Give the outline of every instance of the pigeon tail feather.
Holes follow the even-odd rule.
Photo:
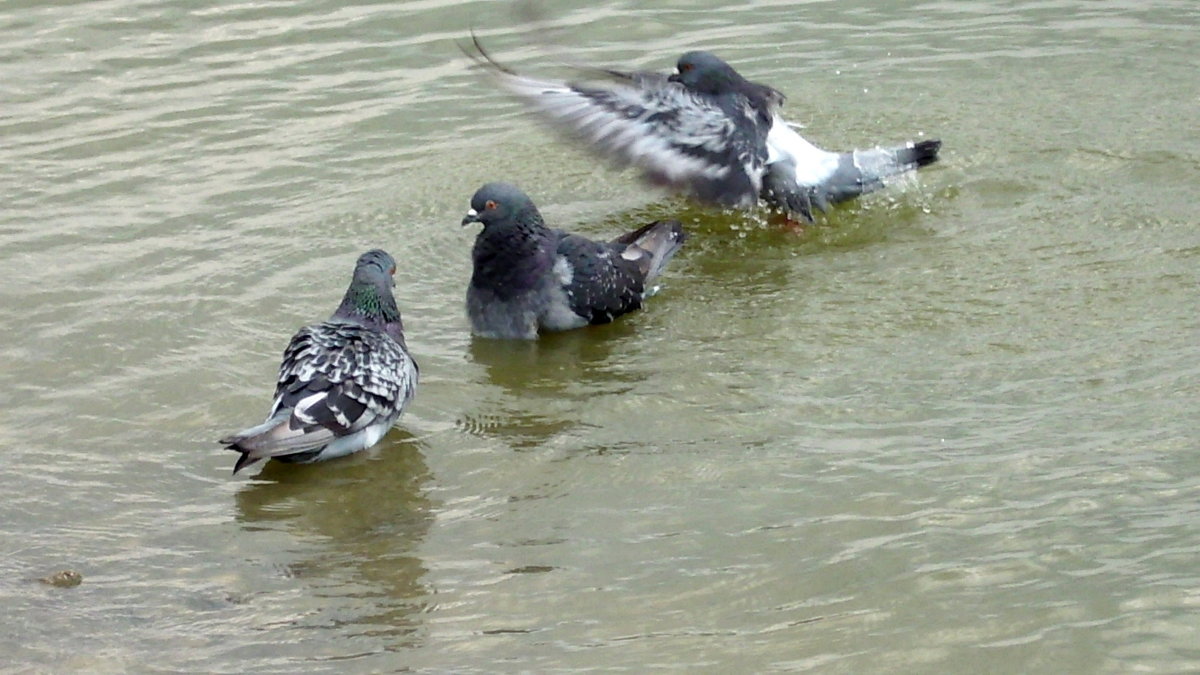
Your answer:
[[[254,464],[264,458],[252,456],[249,452],[241,452],[241,453],[232,471],[232,474],[237,474],[241,469]]]
[[[936,139],[890,147],[878,147],[850,152],[839,155],[837,169],[814,188],[813,204],[824,211],[827,204],[839,203],[887,187],[891,178],[913,171],[937,161],[941,141]]]
[[[939,153],[942,143],[941,139],[933,139],[918,142],[899,150],[897,154],[898,160],[904,163],[913,165],[917,168],[924,167],[934,163],[939,159]]]
[[[262,424],[221,439],[219,442],[228,448],[242,454],[235,465],[234,473],[245,467],[262,459],[308,452],[321,449],[335,437],[332,432],[322,427],[292,429],[290,422],[293,409],[282,409]]]
[[[659,220],[648,224],[614,239],[612,243],[623,244],[639,248],[650,254],[649,262],[645,268],[644,286],[648,288],[653,281],[662,271],[666,265],[687,239],[687,234],[678,220]]]

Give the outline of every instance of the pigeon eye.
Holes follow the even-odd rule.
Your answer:
[[[396,271],[396,265],[392,265],[389,271],[389,275],[394,276]]]
[[[693,64],[680,64],[679,69],[680,73],[689,71],[693,69]]]
[[[492,200],[488,200],[485,204],[485,210],[492,210],[497,208],[497,203]]]

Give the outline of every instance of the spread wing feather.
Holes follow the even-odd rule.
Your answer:
[[[757,202],[766,155],[765,129],[749,106],[736,99],[724,101],[696,94],[658,73],[603,71],[605,81],[586,85],[525,77],[493,61],[476,42],[477,57],[504,86],[543,117],[586,141],[595,151],[622,166],[636,166],[653,183],[692,194],[700,199],[728,206],[749,206]]]

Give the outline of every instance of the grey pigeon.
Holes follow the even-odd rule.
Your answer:
[[[535,339],[540,331],[558,331],[611,322],[618,316],[642,307],[643,300],[658,289],[651,285],[686,237],[678,220],[656,221],[608,242],[596,242],[584,237],[549,228],[528,196],[512,184],[495,182],[484,185],[472,196],[471,207],[461,224],[483,223],[472,250],[473,273],[467,293],[466,306],[473,333],[486,338]]]
[[[352,280],[342,301],[329,320],[299,329],[285,349],[279,372],[274,401],[265,422],[222,439],[220,443],[241,454],[232,472],[266,458],[295,463],[310,463],[347,455],[375,445],[391,428],[414,395],[419,369],[407,350],[400,313],[393,296],[395,260],[385,251],[374,249],[358,257]]]
[[[824,151],[803,138],[778,112],[786,97],[775,89],[746,80],[723,60],[705,51],[689,51],[679,58],[675,74],[589,69],[593,81],[586,84],[534,79],[520,74],[494,61],[475,39],[476,53],[464,50],[486,66],[501,84],[542,116],[587,142],[596,151],[623,166],[637,166],[649,182],[686,193],[702,201],[728,207],[752,207],[760,199],[808,222],[813,220],[813,211],[884,187],[889,179],[937,161],[941,140],[925,140],[887,148],[879,147],[842,153]]]

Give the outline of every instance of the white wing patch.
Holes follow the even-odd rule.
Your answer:
[[[572,266],[566,257],[562,256],[557,256],[553,268],[553,272],[563,287],[571,285],[574,276]]]
[[[322,391],[301,399],[296,402],[293,411],[293,415],[306,425],[311,425],[317,422],[311,415],[310,410],[313,406],[322,402],[327,398],[329,391]]]

